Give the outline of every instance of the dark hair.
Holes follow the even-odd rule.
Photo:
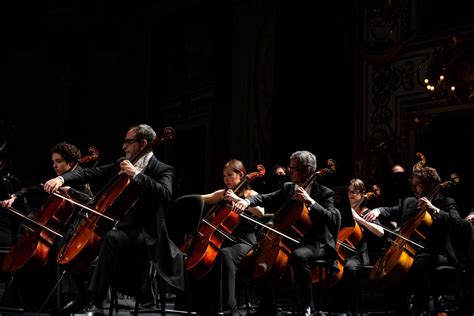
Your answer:
[[[441,179],[435,168],[430,167],[426,166],[425,167],[414,169],[412,173],[412,176],[416,176],[420,178],[423,183],[428,184],[437,184],[441,183]]]
[[[355,178],[351,180],[350,181],[348,186],[352,185],[354,188],[354,189],[358,190],[363,194],[364,194],[366,190],[364,182],[360,179]]]
[[[67,163],[71,163],[76,162],[80,157],[81,159],[81,153],[79,149],[75,146],[66,142],[61,142],[57,144],[52,148],[51,153],[56,153],[60,154]]]
[[[235,172],[241,175],[241,177],[242,181],[246,174],[248,173],[247,172],[243,164],[240,160],[234,159],[232,159],[230,160],[224,164],[223,168],[225,168],[227,167],[231,169]],[[250,187],[249,183],[248,182],[244,185],[244,189],[249,189]]]
[[[289,173],[287,167],[286,167],[282,165],[279,164],[275,165],[272,169],[272,174],[275,174],[275,171],[279,168],[281,168],[284,172],[286,176]]]

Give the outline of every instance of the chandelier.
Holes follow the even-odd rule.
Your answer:
[[[464,100],[468,100],[474,97],[473,87],[474,77],[474,46],[456,45],[456,40],[453,38],[455,45],[439,48],[434,51],[432,59],[426,70],[424,84],[429,95],[434,98],[446,98]]]

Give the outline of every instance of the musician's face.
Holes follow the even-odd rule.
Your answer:
[[[227,188],[232,189],[233,189],[240,183],[241,179],[241,175],[233,170],[233,169],[228,167],[224,167],[223,172],[223,179],[225,184]]]
[[[52,162],[53,168],[55,172],[58,176],[63,174],[68,171],[72,168],[73,163],[69,163],[65,161],[62,155],[58,153],[52,153]]]
[[[427,195],[426,194],[427,188],[425,184],[419,177],[415,175],[415,176],[412,177],[411,181],[412,187],[412,191],[414,195],[417,199]]]
[[[356,188],[352,185],[349,185],[348,188],[348,197],[352,208],[353,204],[354,204],[358,203],[362,198],[362,193],[360,190],[354,189]]]
[[[130,159],[138,154],[143,146],[144,140],[141,140],[137,138],[135,129],[130,129],[127,133],[122,147],[125,153],[126,159]]]
[[[304,184],[304,183],[307,178],[307,173],[305,172],[305,168],[303,168],[299,166],[299,162],[295,159],[291,159],[288,167],[289,171],[290,178],[293,183],[300,185],[300,186]]]

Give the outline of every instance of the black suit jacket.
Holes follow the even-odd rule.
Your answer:
[[[319,244],[320,247],[326,248],[329,255],[336,256],[336,243],[340,222],[340,214],[338,209],[334,206],[335,194],[332,190],[320,184],[314,182],[311,191],[310,196],[317,202],[308,209],[312,224],[308,232],[303,236],[303,244],[308,245],[314,245]],[[296,188],[295,184],[291,182],[283,183],[282,189],[271,193],[259,194],[248,198],[250,202],[250,206],[276,206],[280,207],[289,201],[294,193]],[[290,206],[291,202],[289,202],[288,206],[278,211],[274,216],[282,216],[277,214],[282,211],[287,211]]]
[[[440,209],[440,213],[433,217],[433,222],[428,237],[425,242],[429,252],[433,254],[442,253],[447,255],[454,262],[458,262],[450,239],[451,231],[456,223],[460,220],[460,216],[457,210],[457,205],[454,199],[446,197],[439,193],[438,192],[431,201],[433,205]],[[402,226],[407,223],[418,213],[417,200],[415,197],[409,197],[403,200],[402,206],[388,207],[383,207],[379,208],[380,212],[380,217],[390,220],[394,220]]]
[[[174,177],[174,168],[160,161],[153,155],[147,166],[142,173],[137,174],[130,182],[129,186],[133,186],[139,193],[139,198],[126,215],[121,218],[115,227],[122,230],[138,229],[143,232],[149,255],[156,266],[159,274],[168,284],[182,290],[184,289],[183,264],[183,255],[174,243],[169,239],[165,219],[165,213],[169,206],[172,196],[172,184]],[[85,183],[99,180],[106,181],[114,178],[120,170],[119,162],[94,168],[86,168],[62,175],[66,184],[73,184],[78,182]],[[105,193],[99,191],[99,195]],[[101,197],[97,195],[96,200]]]

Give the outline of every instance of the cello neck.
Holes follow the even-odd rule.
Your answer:
[[[221,200],[210,208],[205,218],[210,219],[220,208],[224,206],[227,202],[224,198],[228,188],[226,188],[223,192],[222,200]],[[247,181],[247,178],[244,178],[233,190],[236,195],[240,197],[243,193],[243,189],[244,185]]]
[[[434,197],[440,190],[441,186],[439,183],[438,185],[436,185],[434,189],[427,195],[427,199],[431,201]]]
[[[316,179],[316,178],[319,174],[318,172],[314,172],[305,182],[302,186],[305,190],[306,191],[309,193],[308,191]]]

